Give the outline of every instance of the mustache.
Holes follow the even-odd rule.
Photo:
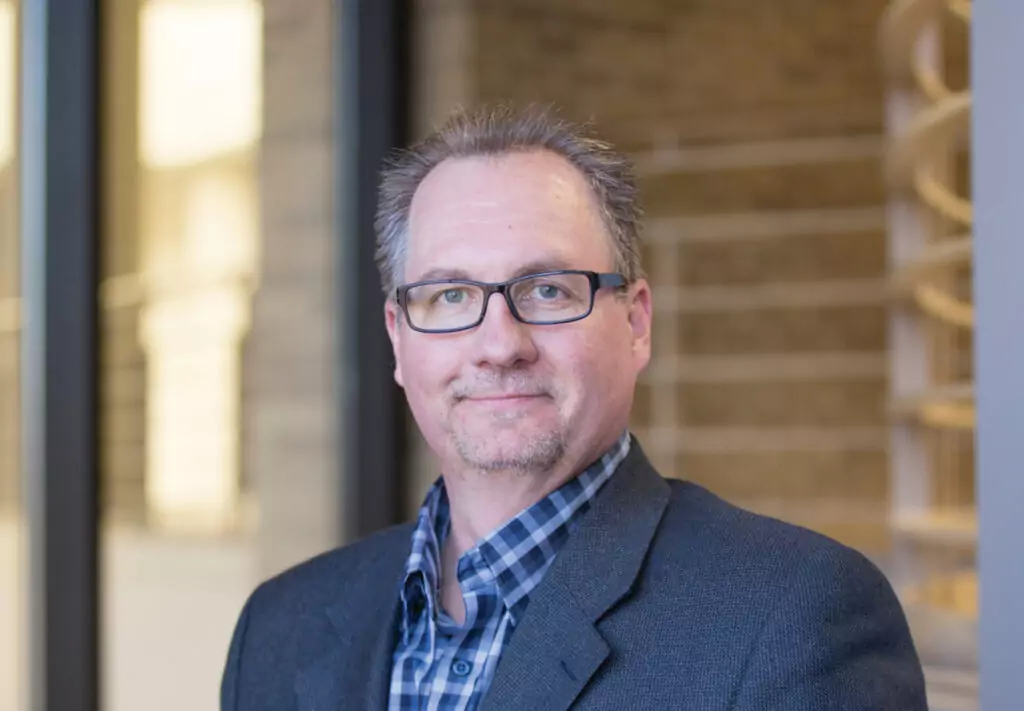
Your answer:
[[[525,374],[494,373],[477,375],[471,379],[462,379],[454,381],[449,388],[449,394],[452,400],[456,402],[469,398],[490,397],[500,395],[519,395],[524,396],[547,395],[551,393],[551,389],[548,384],[539,379]]]

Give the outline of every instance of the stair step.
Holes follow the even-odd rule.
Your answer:
[[[656,387],[668,384],[700,382],[712,383],[786,381],[857,380],[885,379],[888,372],[888,353],[848,353],[840,351],[835,353],[742,355],[726,355],[663,357],[651,364],[641,377],[640,385]]]
[[[886,201],[881,159],[874,156],[842,162],[799,164],[777,167],[757,167],[718,171],[670,173],[642,176],[639,181],[643,201],[647,214],[656,217],[766,210],[788,210],[876,206]]]
[[[755,500],[782,499],[794,506],[807,505],[821,499],[841,500],[854,506],[868,504],[877,505],[881,511],[887,511],[888,460],[886,452],[852,452],[692,453],[677,455],[673,474],[708,487],[730,500]]]
[[[886,422],[887,382],[882,379],[853,381],[797,382],[684,383],[675,387],[677,421],[692,426],[786,427],[791,426],[880,426]]]
[[[886,423],[887,381],[881,378],[869,379],[822,381],[756,381],[664,383],[638,386],[633,413],[637,421],[666,426],[674,424],[696,427],[807,427],[880,426]]]
[[[878,159],[883,156],[885,141],[881,134],[864,134],[803,138],[769,141],[743,141],[728,143],[668,147],[636,154],[631,157],[639,176],[648,176],[686,172],[690,173],[722,170],[832,163],[865,159]]]
[[[752,453],[763,454],[785,452],[887,452],[890,436],[889,428],[880,426],[808,427],[697,427],[634,422],[634,426],[640,436],[646,450],[661,459],[688,453]]]
[[[875,279],[886,273],[887,253],[885,234],[879,231],[824,234],[803,234],[767,239],[763,238],[685,242],[669,247],[661,245],[649,246],[645,249],[645,267],[654,288],[682,285],[696,287],[756,285],[774,283],[802,283],[827,280]]]
[[[670,313],[689,313],[743,311],[759,311],[769,309],[799,309],[830,308],[852,306],[870,306],[889,303],[888,282],[883,278],[815,281],[802,283],[780,283],[772,281],[738,286],[721,285],[692,287],[682,286],[678,287],[664,286],[659,293],[659,302],[663,311]]]
[[[675,338],[663,342],[656,329],[653,342],[656,356],[772,353],[799,352],[803,353],[844,351],[854,353],[885,351],[887,340],[888,318],[886,305],[872,305],[798,309],[790,308],[764,308],[749,310],[687,312],[676,314],[656,311],[655,325],[659,319],[675,319]]]
[[[655,250],[665,247],[693,243],[738,241],[742,242],[800,236],[844,235],[854,233],[882,233],[886,231],[888,222],[886,206],[876,205],[863,207],[757,211],[649,218],[645,222],[643,246]]]

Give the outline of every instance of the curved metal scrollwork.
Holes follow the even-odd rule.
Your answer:
[[[886,168],[890,189],[895,192],[911,193],[934,220],[952,223],[969,232],[973,224],[973,205],[969,198],[957,193],[948,173],[936,169],[936,165],[947,161],[950,155],[969,147],[972,98],[970,89],[956,90],[949,87],[935,63],[918,50],[927,31],[946,15],[970,23],[971,3],[966,0],[898,0],[889,7],[882,24],[881,43],[885,71],[891,87],[914,90],[918,98],[918,108],[898,133],[890,137]],[[972,329],[974,325],[974,305],[949,287],[949,275],[971,265],[970,237],[949,237],[936,235],[909,261],[898,266],[891,275],[895,294],[913,301],[922,314],[941,323],[964,329]]]
[[[892,517],[895,560],[908,576],[899,587],[926,667],[930,697],[941,700],[941,709],[976,708],[977,684],[977,577],[974,557],[977,523],[973,491],[973,435],[976,419],[970,342],[975,324],[974,306],[969,296],[973,246],[973,205],[956,160],[969,156],[972,102],[970,88],[952,88],[943,74],[951,55],[943,56],[944,29],[954,38],[971,19],[971,3],[966,0],[892,0],[881,25],[880,44],[888,87],[889,131],[886,172],[891,198],[889,238],[892,258],[890,281],[895,302],[891,323],[892,459]]]

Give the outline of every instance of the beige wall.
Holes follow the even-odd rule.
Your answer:
[[[338,544],[340,538],[341,499],[335,401],[338,396],[335,359],[341,317],[334,308],[336,234],[333,211],[333,193],[337,188],[333,174],[332,99],[332,3],[327,0],[265,0],[265,38],[264,135],[261,151],[261,261],[254,304],[253,327],[244,356],[244,469],[252,484],[259,515],[260,572],[267,575]]]

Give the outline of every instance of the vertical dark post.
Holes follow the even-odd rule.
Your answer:
[[[971,81],[973,96],[972,139],[974,222],[975,361],[977,409],[977,494],[979,521],[978,553],[980,582],[979,674],[981,710],[1019,707],[1024,697],[1021,650],[1024,633],[1024,523],[1024,436],[1024,319],[1020,308],[1024,297],[1020,272],[1024,261],[1024,216],[1020,204],[1020,170],[1024,162],[1024,144],[1020,132],[1024,121],[1024,96],[1021,92],[1018,68],[1024,60],[1024,5],[1018,0],[988,0],[973,5]]]
[[[387,152],[407,141],[409,2],[402,0],[340,0],[336,14],[336,84],[335,119],[338,221],[338,314],[342,320],[340,355],[342,468],[346,540],[351,540],[397,522],[402,516],[402,489],[406,471],[405,408],[403,396],[393,381],[393,358],[383,323],[383,297],[374,260],[375,247],[373,225],[379,170]]]
[[[29,708],[33,711],[97,711],[99,704],[98,672],[97,399],[97,106],[98,2],[34,0],[22,3],[21,120],[21,185],[23,328],[22,363],[25,507],[29,521]]]

